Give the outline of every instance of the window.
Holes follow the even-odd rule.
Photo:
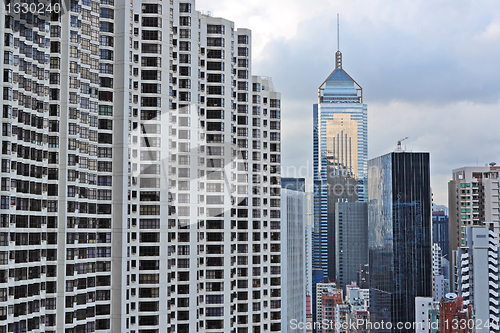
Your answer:
[[[106,18],[113,19],[114,17],[114,13],[113,9],[105,8],[101,8],[100,13],[100,17],[102,18]]]
[[[238,44],[247,44],[249,43],[248,38],[248,36],[246,35],[238,35]]]
[[[179,25],[182,26],[190,26],[191,24],[191,17],[187,16],[180,16],[179,19]]]
[[[223,47],[224,45],[224,38],[216,37],[207,37],[207,46],[218,47]]]
[[[143,17],[142,20],[142,26],[145,27],[161,27],[161,18],[155,17]]]
[[[191,13],[191,4],[189,3],[179,3],[179,12],[182,13]]]
[[[191,38],[191,30],[189,29],[179,29],[179,34],[180,38]]]
[[[224,34],[224,26],[222,25],[207,25],[207,33],[222,34]]]
[[[109,22],[100,21],[100,31],[103,32],[110,32],[110,33],[114,32],[114,24]]]
[[[105,60],[113,60],[113,51],[105,49],[100,49],[100,59]]]
[[[108,46],[112,47],[114,44],[114,38],[110,36],[101,35],[99,38],[100,45],[103,46]]]
[[[159,215],[160,213],[160,206],[158,205],[140,205],[140,215]]]

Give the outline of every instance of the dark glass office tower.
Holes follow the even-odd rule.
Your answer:
[[[436,211],[432,213],[433,229],[433,233],[432,235],[433,239],[433,243],[437,243],[440,247],[442,251],[443,258],[449,259],[449,217],[442,211]]]
[[[429,153],[393,152],[368,161],[368,176],[369,260],[371,281],[370,282],[370,322],[391,322],[395,326],[397,322],[406,322],[413,323],[415,319],[415,297],[432,297],[431,214],[431,199]],[[414,332],[413,328],[398,330],[394,327],[390,329],[373,329],[379,332]]]

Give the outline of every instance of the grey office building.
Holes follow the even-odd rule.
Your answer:
[[[335,226],[336,248],[336,274],[339,287],[343,288],[352,282],[357,280],[359,266],[368,263],[368,214],[366,202],[339,202],[335,204],[335,218],[336,222]]]

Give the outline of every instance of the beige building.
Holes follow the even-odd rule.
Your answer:
[[[499,199],[500,190],[499,167],[493,163],[482,167],[465,167],[453,170],[452,175],[452,179],[448,184],[449,216],[450,271],[450,287],[451,291],[456,291],[458,281],[456,252],[458,248],[465,245],[465,227],[470,226],[482,225],[485,222],[500,222]]]

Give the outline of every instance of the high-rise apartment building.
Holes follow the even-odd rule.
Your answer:
[[[499,175],[500,167],[495,165],[495,163],[481,167],[465,167],[453,170],[452,175],[452,179],[448,184],[449,216],[449,245],[450,277],[450,287],[452,291],[457,292],[459,259],[457,259],[456,254],[458,248],[465,245],[465,227],[475,225],[481,225],[485,222],[493,222],[500,223],[499,197],[500,189],[500,180]]]
[[[434,301],[439,302],[443,296],[449,292],[449,280],[448,276],[449,266],[448,259],[444,258],[443,253],[441,249],[437,243],[432,244],[432,263],[433,285],[433,297]]]
[[[334,282],[322,282],[315,284],[316,288],[316,297],[315,308],[314,310],[316,315],[313,321],[314,329],[315,332],[320,333],[322,332],[322,324],[325,318],[324,318],[323,314],[328,312],[328,314],[333,321],[333,312],[335,304],[342,303],[342,291],[337,288],[337,284]],[[324,295],[328,295],[330,301],[328,303],[333,305],[330,305],[328,311],[324,307],[325,304],[323,300],[324,299]]]
[[[362,102],[362,88],[342,68],[342,52],[336,51],[336,68],[321,85],[318,90],[318,104],[313,104],[313,148],[314,170],[314,260],[313,267],[323,269],[324,275],[332,279],[336,279],[335,256],[335,203],[347,201],[351,202],[367,200],[367,105]]]
[[[494,223],[488,223],[488,225],[480,226],[467,226],[465,229],[465,246],[459,247],[457,255],[459,263],[458,295],[462,297],[464,306],[471,305],[476,321],[484,324],[476,328],[480,331],[498,332],[500,329],[499,325],[500,319],[500,310],[498,290],[499,288],[499,271],[498,235],[494,230]]]
[[[370,296],[370,322],[415,322],[415,297],[432,297],[431,214],[430,168],[429,153],[405,152],[393,152],[373,159],[368,162],[369,184],[368,190],[369,242]],[[413,329],[409,329],[405,332],[413,332]]]
[[[194,1],[112,0],[73,0],[57,5],[42,1],[49,14],[22,14],[0,7],[3,82],[0,232],[0,332],[197,332],[281,332],[280,119],[280,97],[269,78],[251,75],[251,31],[235,28],[233,22],[196,12]]]

